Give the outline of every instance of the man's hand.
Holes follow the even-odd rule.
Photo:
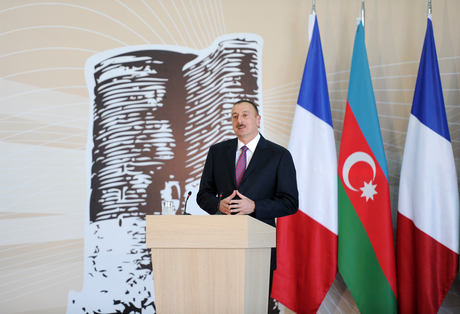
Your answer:
[[[231,205],[229,206],[230,210],[231,213],[235,213],[238,215],[244,215],[251,214],[255,209],[255,205],[254,201],[253,201],[237,191],[234,191],[235,192],[231,195],[235,194],[241,198],[239,199],[232,199],[231,201]]]
[[[223,213],[224,214],[229,215],[231,214],[230,207],[233,198],[237,195],[236,191],[232,191],[234,192],[229,196],[226,198],[221,200],[219,204],[219,211]]]

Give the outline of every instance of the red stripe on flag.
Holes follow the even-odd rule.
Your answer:
[[[316,313],[335,278],[337,270],[337,236],[332,232],[314,220],[299,209],[296,214],[278,219],[277,228],[277,269],[274,273],[272,297],[298,314],[311,313]]]
[[[410,314],[414,313],[423,314],[430,314],[437,313],[456,276],[458,264],[458,254],[441,244],[425,233],[416,227],[412,220],[398,213],[397,263],[398,267],[398,286],[399,296],[398,301],[400,314]],[[424,302],[419,302],[421,297]]]

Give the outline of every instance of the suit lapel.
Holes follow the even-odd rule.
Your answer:
[[[235,159],[238,142],[237,138],[235,138],[235,139],[229,142],[229,148],[227,151],[227,160],[228,168],[230,172],[233,183],[236,189],[236,182],[235,163]]]

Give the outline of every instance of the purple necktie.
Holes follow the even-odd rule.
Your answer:
[[[246,156],[247,146],[244,146],[240,149],[242,150],[241,155],[240,155],[236,165],[236,180],[237,188],[238,188],[242,179],[244,173],[246,169]]]

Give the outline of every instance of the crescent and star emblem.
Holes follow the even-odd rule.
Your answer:
[[[354,188],[349,181],[349,172],[352,166],[358,162],[364,162],[370,165],[373,171],[373,178],[368,182],[370,183],[363,182],[364,186],[359,189],[363,192],[361,196],[366,198],[366,203],[369,199],[374,200],[374,195],[378,193],[375,190],[377,185],[373,185],[372,182],[375,178],[376,172],[376,166],[374,161],[371,156],[366,153],[362,152],[355,152],[348,157],[345,162],[343,166],[342,172],[342,176],[345,184],[350,190],[354,191],[358,191],[358,189]]]

